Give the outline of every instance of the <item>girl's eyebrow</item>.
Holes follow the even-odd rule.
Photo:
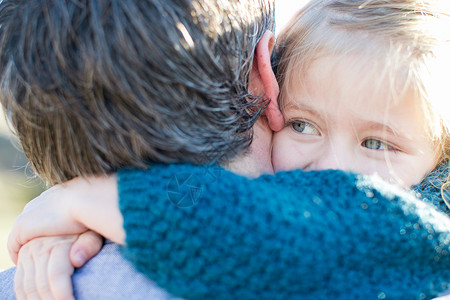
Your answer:
[[[375,131],[381,132],[393,138],[399,143],[407,143],[411,142],[412,138],[406,134],[399,130],[397,130],[395,126],[391,126],[390,124],[387,124],[380,122],[365,120],[361,120],[361,122],[365,122],[366,124],[364,125],[367,129]]]
[[[322,123],[326,121],[321,111],[308,105],[296,103],[295,101],[291,101],[291,102],[285,105],[283,109],[283,113],[285,117],[285,122],[286,124],[290,122],[295,119],[301,118],[314,119],[314,122]]]
[[[304,104],[300,104],[295,101],[290,101],[290,102],[285,105],[284,104],[283,110],[285,111],[289,109],[290,110],[305,112],[305,111],[314,114],[320,115],[320,112],[316,109]]]
[[[376,130],[385,132],[389,133],[389,134],[397,137],[401,137],[397,131],[391,126],[390,125],[379,122],[371,121],[364,121],[367,122],[367,127],[372,130]]]

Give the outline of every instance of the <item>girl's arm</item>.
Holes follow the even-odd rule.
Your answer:
[[[119,244],[124,244],[125,233],[122,226],[123,220],[118,205],[117,180],[115,175],[105,177],[77,178],[49,189],[36,198],[29,202],[16,220],[8,239],[8,249],[12,260],[16,264],[19,251],[22,245],[34,238],[44,236],[52,236],[76,234],[80,234],[90,229]],[[91,243],[82,242],[83,246]]]
[[[122,250],[125,257],[134,263],[136,267],[174,295],[196,299],[299,299],[351,299],[355,298],[370,299],[382,298],[403,299],[430,298],[449,288],[450,276],[450,219],[431,206],[378,180],[337,171],[311,172],[294,171],[248,180],[219,168],[211,169],[186,165],[154,166],[148,171],[119,171],[119,196],[126,234],[126,245]]]

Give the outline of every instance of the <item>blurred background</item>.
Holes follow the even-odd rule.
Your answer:
[[[7,252],[6,245],[7,237],[15,218],[21,211],[26,203],[31,199],[38,195],[45,188],[40,180],[34,177],[31,171],[27,167],[27,161],[24,155],[19,149],[18,143],[11,133],[6,124],[3,112],[0,107],[0,270],[5,269],[13,265]]]
[[[41,193],[45,189],[43,184],[37,177],[36,179],[27,165],[27,161],[20,149],[16,140],[11,133],[5,121],[4,115],[0,107],[0,271],[13,266],[6,249],[7,237],[15,219],[22,210],[26,203]],[[277,24],[276,33],[278,33],[296,11],[302,7],[308,0],[275,0],[276,6],[276,20]]]

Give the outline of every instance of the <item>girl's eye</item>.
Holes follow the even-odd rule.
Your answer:
[[[394,150],[394,148],[386,143],[376,139],[370,138],[362,142],[362,146],[372,150]]]
[[[292,127],[294,130],[303,134],[314,135],[318,135],[320,134],[317,128],[312,124],[308,122],[304,121],[295,121],[292,123]]]

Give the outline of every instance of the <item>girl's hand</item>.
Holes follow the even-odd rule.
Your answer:
[[[74,267],[80,267],[89,259],[97,254],[100,250],[103,242],[101,236],[91,231],[78,235],[71,235],[56,237],[42,237],[33,239],[21,247],[18,258],[18,262],[15,277],[15,289],[17,300],[30,299],[74,299],[71,277],[74,271]],[[88,248],[89,252],[83,254],[81,260],[70,261],[69,255],[78,250],[77,244],[81,245],[84,249]],[[74,258],[78,255],[72,255]]]
[[[125,237],[125,233],[122,227],[123,219],[118,206],[117,184],[115,175],[105,177],[92,177],[87,179],[77,178],[60,185],[55,186],[44,192],[25,206],[24,210],[16,220],[8,240],[8,249],[13,262],[17,264],[17,256],[21,247],[29,241],[37,237],[69,235],[82,233],[89,229],[94,231],[116,243],[123,244]]]

